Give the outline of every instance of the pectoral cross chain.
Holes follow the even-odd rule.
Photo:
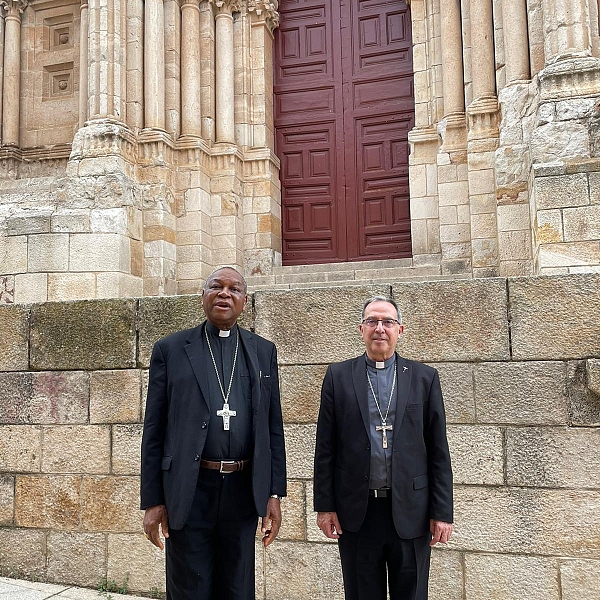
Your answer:
[[[393,429],[391,425],[387,425],[385,421],[383,421],[381,426],[376,426],[376,431],[381,431],[382,433],[382,445],[385,450],[388,446],[387,430],[388,431],[392,431],[392,428]]]
[[[224,403],[222,410],[218,410],[216,415],[223,418],[223,429],[228,432],[230,428],[230,417],[236,416],[236,412],[229,409],[229,403]],[[387,440],[385,443],[387,444]]]

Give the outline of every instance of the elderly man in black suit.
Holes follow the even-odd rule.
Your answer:
[[[141,508],[145,509],[144,530],[148,539],[162,550],[159,525],[166,540],[166,586],[168,600],[251,600],[255,599],[254,578],[254,542],[258,515],[262,516],[263,544],[267,547],[277,535],[281,521],[280,498],[286,494],[285,449],[275,344],[237,326],[236,322],[247,303],[246,282],[235,269],[227,267],[216,270],[207,278],[202,295],[203,307],[207,320],[195,328],[176,333],[156,342],[152,353],[142,446],[141,483]]]
[[[329,366],[323,382],[317,432],[314,473],[314,509],[318,512],[317,524],[328,538],[338,539],[346,600],[386,600],[388,584],[390,600],[427,600],[430,548],[438,542],[446,543],[451,535],[453,515],[451,462],[447,443],[444,407],[438,374],[434,368],[400,357],[395,351],[397,340],[403,329],[400,312],[394,300],[383,297],[373,297],[363,307],[360,330],[367,352],[357,358]]]

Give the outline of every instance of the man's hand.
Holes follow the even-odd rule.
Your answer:
[[[343,533],[340,525],[338,519],[336,512],[318,512],[317,517],[317,524],[327,538],[334,539],[339,539],[340,535]]]
[[[266,516],[262,518],[261,531],[263,535],[262,541],[265,548],[274,540],[278,533],[282,520],[280,500],[276,498],[269,498],[267,506],[267,511]]]
[[[157,547],[163,551],[164,547],[159,535],[159,523],[165,538],[169,538],[168,527],[168,517],[165,505],[157,505],[146,509],[143,522],[144,531],[148,540]]]
[[[448,542],[451,536],[453,527],[451,523],[448,523],[431,519],[430,522],[430,530],[433,536],[429,546],[433,546],[439,542],[444,544]]]

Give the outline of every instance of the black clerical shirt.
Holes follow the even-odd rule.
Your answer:
[[[252,456],[252,425],[251,382],[241,338],[240,338],[235,369],[229,399],[229,408],[237,414],[230,417],[230,429],[226,432],[223,427],[223,418],[217,415],[217,411],[222,410],[224,401],[219,385],[205,335],[203,338],[205,362],[202,366],[208,378],[210,418],[206,442],[201,457],[208,460],[236,460],[247,459]],[[206,329],[225,395],[228,388],[233,366],[238,330],[237,324],[232,328],[228,337],[220,337],[218,328],[206,321]]]

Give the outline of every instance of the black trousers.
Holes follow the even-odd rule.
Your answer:
[[[169,537],[166,541],[166,580],[167,600],[255,600],[255,548],[254,544],[258,516],[255,509],[252,492],[251,469],[225,474],[201,468],[189,520],[181,530],[169,530]]]
[[[393,523],[391,498],[370,498],[365,519],[360,529],[356,533],[344,529],[338,543],[341,561],[346,600],[386,600],[388,583],[390,600],[427,600],[430,557],[430,547],[431,533],[414,539],[400,539]]]

